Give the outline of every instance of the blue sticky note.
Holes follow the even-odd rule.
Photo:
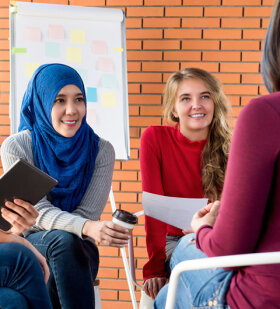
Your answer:
[[[116,75],[114,74],[103,74],[101,77],[101,86],[104,88],[117,88],[117,82]]]
[[[45,45],[45,55],[48,57],[55,58],[59,58],[60,56],[60,47],[59,43],[55,42],[46,42]]]
[[[87,70],[79,68],[75,68],[77,72],[78,72],[82,79],[84,83],[87,82]]]
[[[87,87],[87,94],[86,92],[87,97],[87,101],[90,102],[97,102],[97,88],[89,87]]]

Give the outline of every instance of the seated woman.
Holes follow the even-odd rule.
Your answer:
[[[205,197],[213,201],[219,198],[223,187],[224,178],[231,135],[231,131],[227,121],[228,103],[219,81],[209,73],[201,69],[193,68],[186,68],[181,71],[172,74],[167,81],[163,102],[164,114],[169,121],[175,122],[176,126],[152,126],[146,129],[141,137],[140,161],[143,191],[166,196],[190,198],[200,198]],[[155,298],[158,292],[168,279],[168,271],[165,267],[179,238],[185,234],[179,229],[147,216],[145,220],[146,238],[149,261],[144,265],[143,276],[145,281],[144,290],[148,296]]]
[[[1,208],[1,216],[12,225],[11,229],[6,232],[0,230],[0,308],[11,309],[25,309],[31,308],[52,309],[45,282],[49,277],[49,270],[45,258],[25,239],[19,236],[24,230],[31,228],[34,223],[38,213],[32,205],[24,201],[18,199],[13,202],[6,202],[6,208]]]
[[[99,255],[95,241],[117,247],[123,247],[128,241],[129,236],[128,230],[117,225],[110,221],[99,221],[100,216],[106,204],[110,190],[114,165],[114,150],[111,144],[96,135],[86,121],[86,94],[82,80],[78,73],[71,67],[61,64],[47,64],[39,67],[33,75],[29,83],[23,99],[20,118],[19,133],[11,136],[4,141],[1,151],[3,166],[5,171],[18,158],[23,158],[58,180],[58,185],[44,198],[35,206],[39,213],[36,225],[25,236],[45,257],[50,267],[50,277],[48,283],[48,288],[54,308],[81,309],[94,308],[94,300],[93,283],[97,274],[99,262]]]
[[[186,260],[207,257],[260,252],[280,251],[279,231],[280,227],[280,120],[280,73],[279,40],[280,26],[279,22],[280,14],[280,1],[276,1],[275,8],[269,25],[265,43],[263,58],[263,67],[264,79],[268,90],[273,93],[253,100],[242,110],[237,121],[232,142],[221,203],[215,202],[209,213],[200,210],[193,218],[192,226],[196,234],[184,236],[173,253],[170,263],[171,269],[180,262]],[[176,308],[207,308],[211,306],[215,308],[246,309],[273,309],[279,308],[280,300],[280,264],[272,264],[234,268],[191,271],[183,273],[180,280],[176,301]],[[155,302],[155,308],[164,308],[167,289],[167,285],[159,294]],[[196,241],[191,241],[194,236]]]

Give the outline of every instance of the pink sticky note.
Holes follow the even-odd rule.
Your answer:
[[[92,52],[95,54],[101,54],[106,55],[107,53],[107,45],[106,41],[98,40],[94,40],[92,43]]]
[[[97,63],[97,70],[105,72],[113,72],[113,62],[112,58],[107,58],[99,57]]]
[[[50,24],[48,27],[48,38],[51,39],[61,40],[64,39],[64,27],[61,25],[54,24]]]
[[[94,108],[88,107],[87,112],[87,123],[90,125],[96,124],[96,109]]]
[[[41,41],[41,31],[39,27],[26,27],[25,32],[25,39],[29,41],[33,41],[36,42]]]

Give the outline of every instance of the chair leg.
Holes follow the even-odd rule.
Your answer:
[[[101,300],[99,288],[100,282],[98,278],[97,280],[95,280],[93,284],[94,288],[95,302],[95,309],[101,309]]]

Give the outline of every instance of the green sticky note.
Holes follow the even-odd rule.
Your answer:
[[[101,94],[101,102],[102,106],[107,107],[116,107],[116,97],[115,93],[108,92],[104,92],[102,93]]]
[[[25,75],[28,79],[29,78],[33,75],[34,71],[41,65],[38,63],[25,63]]]
[[[66,53],[68,54],[66,55],[67,61],[74,62],[80,62],[82,61],[82,57],[81,48],[72,48],[68,47]]]
[[[11,54],[18,53],[27,53],[27,48],[19,48],[13,47],[11,51],[13,53]]]
[[[104,88],[117,88],[117,79],[115,74],[103,74],[101,77],[101,86]]]
[[[59,58],[60,56],[60,47],[59,43],[53,42],[46,42],[45,45],[45,55],[48,57],[55,58]]]
[[[85,32],[84,30],[80,30],[72,29],[70,32],[70,42],[74,44],[85,44]]]

